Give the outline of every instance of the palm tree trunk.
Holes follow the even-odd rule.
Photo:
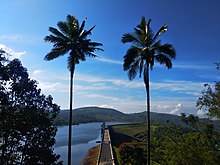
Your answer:
[[[149,80],[149,64],[148,61],[145,65],[144,70],[144,80],[147,96],[147,123],[148,129],[147,136],[148,146],[147,161],[147,165],[150,165],[150,95]]]
[[[71,150],[72,134],[72,112],[73,102],[72,104],[73,100],[73,76],[75,68],[75,66],[74,64],[70,71],[70,105],[69,120],[69,129],[68,144],[68,165],[71,165]]]

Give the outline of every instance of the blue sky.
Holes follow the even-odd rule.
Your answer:
[[[146,97],[144,85],[142,79],[137,77],[134,81],[128,81],[127,74],[122,68],[123,60],[126,51],[130,45],[121,43],[121,38],[124,33],[132,32],[134,27],[140,22],[141,16],[152,19],[151,25],[155,33],[163,24],[168,24],[168,30],[160,39],[165,43],[171,43],[176,50],[177,58],[173,62],[173,70],[168,70],[162,66],[156,65],[150,75],[151,99],[151,105],[152,111],[164,113],[179,114],[182,112],[202,115],[203,111],[198,111],[195,105],[198,98],[204,88],[203,83],[212,83],[220,79],[220,74],[215,68],[214,62],[220,62],[220,0],[186,0],[182,1],[172,0],[129,0],[125,1],[121,0],[46,0],[1,0],[0,5],[0,47],[6,49],[15,57],[19,58],[28,70],[31,77],[39,82],[39,86],[44,94],[51,94],[58,105],[63,109],[68,108],[69,102],[69,73],[67,69],[67,55],[53,61],[48,62],[43,60],[44,56],[51,50],[52,45],[43,41],[43,39],[46,35],[50,34],[48,30],[49,26],[56,27],[57,21],[65,21],[67,14],[73,15],[81,22],[87,17],[86,29],[96,25],[91,36],[91,40],[103,43],[104,52],[96,52],[102,58],[96,59],[88,59],[76,67],[74,90],[74,107],[95,106],[114,108],[126,113],[140,112],[145,110],[146,103],[145,99]]]

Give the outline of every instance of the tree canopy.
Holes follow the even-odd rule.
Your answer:
[[[0,145],[0,164],[62,164],[59,160],[59,156],[53,152],[53,146],[55,143],[55,137],[57,129],[53,122],[59,112],[59,106],[54,103],[52,96],[46,96],[41,94],[41,90],[37,87],[37,81],[30,79],[26,67],[25,69],[17,58],[9,62],[5,56],[4,51],[1,51],[0,65],[1,69],[0,74]]]
[[[206,111],[208,116],[210,117],[214,117],[218,119],[220,119],[220,81],[218,81],[213,84],[214,85],[206,84],[205,85],[206,89],[202,91],[202,96],[200,97],[199,98],[197,102],[197,106],[200,110],[204,110]]]

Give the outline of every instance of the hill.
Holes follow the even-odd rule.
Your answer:
[[[74,109],[73,112],[73,124],[83,123],[96,122],[106,122],[110,121],[125,122],[142,122],[146,121],[146,112],[127,114],[121,112],[114,109],[107,108],[91,107],[85,107],[83,108]],[[160,123],[164,123],[168,121],[176,124],[180,125],[184,124],[181,121],[179,116],[175,115],[166,114],[151,112],[151,121],[153,122]],[[60,113],[55,121],[56,125],[66,125],[68,124],[68,120],[69,110],[61,110]]]

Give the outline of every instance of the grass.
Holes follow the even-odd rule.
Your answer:
[[[119,165],[120,159],[119,149],[117,147],[113,146],[111,147],[113,147],[112,150],[113,148],[114,160],[116,165]]]
[[[113,130],[116,132],[127,135],[131,136],[135,136],[142,133],[147,132],[147,125],[142,123],[136,123],[134,124],[130,124],[116,125],[112,126]]]

